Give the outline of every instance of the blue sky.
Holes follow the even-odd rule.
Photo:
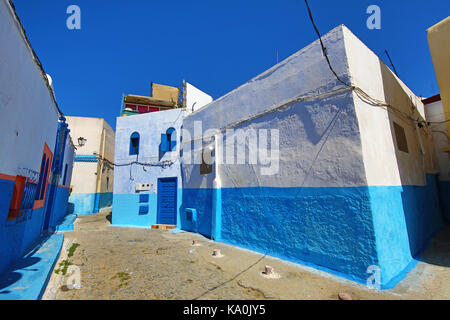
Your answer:
[[[38,1],[14,0],[15,5],[29,38],[45,69],[53,78],[56,97],[60,107],[65,115],[102,117],[115,129],[115,118],[119,115],[122,93],[146,95],[150,94],[150,81],[180,87],[183,78],[217,99],[275,64],[277,51],[280,61],[317,39],[309,19],[303,0],[252,1],[248,0],[229,0],[225,1],[203,0],[181,1],[123,0],[42,0]],[[324,34],[339,24],[345,24],[384,61],[388,62],[383,50],[388,50],[401,79],[418,95],[431,96],[439,92],[426,38],[426,29],[450,15],[450,1],[446,0],[342,0],[309,0],[318,29]],[[366,8],[373,3],[381,8],[381,30],[369,30],[366,26]],[[66,28],[67,6],[75,4],[81,8],[81,30],[70,30]]]

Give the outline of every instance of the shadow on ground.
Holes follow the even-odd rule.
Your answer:
[[[430,264],[438,266],[446,267],[450,267],[450,225],[448,223],[445,229],[439,233],[432,239],[430,243],[426,248],[427,249],[416,258],[418,260]]]
[[[4,290],[18,281],[22,278],[22,275],[17,271],[20,270],[26,269],[27,272],[34,272],[39,270],[31,267],[35,265],[41,261],[41,259],[33,256],[36,252],[40,250],[43,243],[49,239],[49,235],[45,237],[38,240],[40,241],[34,243],[32,247],[33,249],[30,251],[23,257],[15,261],[11,266],[11,267],[1,274],[0,275],[0,300],[2,300],[2,294],[7,294],[12,292],[8,290]]]

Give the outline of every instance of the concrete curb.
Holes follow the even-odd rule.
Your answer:
[[[74,229],[74,228],[73,224],[77,217],[77,215],[75,214],[69,214],[64,217],[55,228],[55,231],[73,231]]]
[[[44,293],[54,267],[58,260],[63,243],[64,238],[64,234],[54,234],[42,237],[39,241],[24,257],[17,261],[0,276],[0,300],[39,300]]]

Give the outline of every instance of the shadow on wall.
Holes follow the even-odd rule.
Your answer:
[[[179,215],[180,219],[179,226],[183,230],[199,233],[211,239],[211,232],[213,208],[212,209],[213,193],[213,182],[216,176],[214,164],[212,167],[212,172],[208,174],[200,174],[201,168],[201,164],[194,163],[200,159],[195,156],[201,157],[201,151],[195,149],[196,145],[194,141],[191,141],[190,146],[191,154],[190,152],[191,160],[194,164],[188,164],[183,167],[183,162],[180,163],[180,167],[182,188],[182,200]],[[185,212],[187,208],[194,209],[197,217],[192,217]],[[180,156],[184,150],[180,150]]]
[[[339,171],[323,174],[321,168],[328,169],[332,160],[335,168],[347,168],[352,180],[340,182],[346,185],[350,182],[356,185],[365,184],[359,132],[350,92],[321,99],[298,103],[290,108],[266,115],[234,128],[243,130],[253,128],[280,129],[280,146],[282,154],[279,172],[271,176],[258,175],[257,166],[232,164],[221,165],[220,170],[223,186],[221,192],[222,206],[221,225],[221,241],[277,257],[327,270],[362,283],[367,279],[367,266],[376,264],[377,254],[367,187],[312,187],[313,183],[323,185],[333,178],[343,174]],[[183,181],[183,208],[193,208],[197,210],[198,232],[202,233],[202,223],[208,220],[210,231],[213,202],[212,180],[214,173],[204,176],[199,175],[199,165],[185,165],[182,171]],[[345,165],[352,159],[352,167]]]
[[[69,214],[73,214],[75,209],[75,207],[74,203],[70,202],[68,202],[66,213]]]
[[[399,228],[405,227],[409,243],[409,252],[405,252],[405,247],[402,253],[423,261],[421,255],[437,232],[444,229],[443,216],[440,204],[437,175],[427,173],[427,163],[429,159],[431,150],[426,143],[426,136],[422,135],[424,155],[423,156],[415,123],[395,114],[388,112],[398,169],[402,186],[392,188],[393,193],[399,193],[401,201],[398,205],[397,217],[392,218]],[[402,112],[409,114],[412,108],[410,97],[404,92],[399,83],[387,66],[380,61],[380,65],[385,93],[385,101],[397,108],[401,108]],[[415,185],[424,177],[425,186]],[[428,257],[429,262],[442,260]],[[423,157],[417,161],[413,161],[415,157]],[[425,177],[419,175],[424,171]],[[394,230],[400,233],[404,230]],[[393,213],[390,207],[390,216]]]

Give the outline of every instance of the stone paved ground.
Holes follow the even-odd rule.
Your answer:
[[[60,269],[59,264],[65,260],[80,268],[82,289],[76,290],[68,290],[66,285],[71,269],[63,276],[61,271],[53,274],[43,299],[228,299],[232,300],[249,299],[337,299],[338,293],[347,292],[355,299],[450,299],[450,233],[448,229],[437,237],[416,268],[393,290],[379,292],[351,282],[337,278],[328,274],[249,251],[219,243],[215,243],[198,235],[189,233],[170,233],[166,231],[114,227],[110,226],[108,213],[102,213],[94,216],[82,216],[77,218],[74,231],[65,232],[65,244],[55,270]],[[271,265],[281,277],[277,279],[266,279],[260,275],[266,265]],[[214,258],[210,255],[215,248],[220,248],[224,258]],[[75,243],[79,245],[69,258],[68,251]],[[194,239],[199,240],[200,246],[191,246]]]

